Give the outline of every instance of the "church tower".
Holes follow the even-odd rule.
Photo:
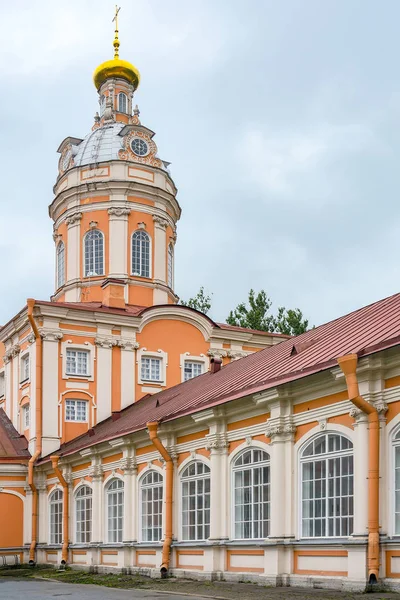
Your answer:
[[[114,58],[99,65],[92,76],[99,96],[99,111],[95,116],[91,132],[83,139],[68,136],[59,147],[59,173],[54,189],[54,199],[48,210],[54,224],[54,235],[56,254],[56,277],[55,292],[52,299],[57,302],[97,302],[117,308],[130,304],[144,306],[177,303],[177,297],[173,291],[174,268],[174,246],[176,239],[176,224],[182,212],[176,198],[177,190],[168,170],[169,163],[159,158],[153,131],[142,124],[139,118],[139,111],[133,100],[140,78],[139,72],[134,65],[119,58],[117,14],[114,43]]]

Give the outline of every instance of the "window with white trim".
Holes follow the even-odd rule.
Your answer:
[[[118,111],[123,113],[127,113],[127,95],[122,92],[118,94]]]
[[[66,374],[69,375],[85,376],[89,376],[89,351],[85,350],[67,349],[66,352]]]
[[[63,494],[61,490],[57,489],[50,495],[49,500],[49,515],[50,537],[50,544],[62,544],[62,522],[63,500]]]
[[[85,234],[84,241],[84,276],[89,277],[103,275],[104,273],[104,235],[99,229],[92,229]]]
[[[65,246],[63,241],[60,241],[57,247],[56,253],[57,277],[57,289],[64,285],[65,281]]]
[[[89,486],[85,485],[80,487],[75,496],[76,518],[76,543],[88,543],[91,541],[92,523],[92,490]]]
[[[235,460],[233,464],[234,526],[234,539],[264,539],[268,537],[270,526],[270,458],[268,453],[258,448],[250,448],[243,451]]]
[[[150,278],[150,237],[144,230],[138,230],[132,234],[132,275]]]
[[[87,419],[88,407],[88,402],[83,400],[75,400],[67,399],[65,402],[65,420],[73,422],[87,422],[88,418]]]
[[[161,540],[162,534],[162,518],[163,496],[163,478],[161,474],[154,470],[147,473],[143,478],[140,485],[141,493],[141,537],[142,541],[153,542],[157,542]]]
[[[168,250],[168,271],[167,276],[168,274],[167,282],[169,287],[173,289],[173,272],[174,252],[173,245],[169,243]]]
[[[30,373],[30,359],[29,354],[25,354],[21,359],[21,370],[20,379],[21,383],[29,379]]]
[[[193,461],[183,471],[181,476],[182,496],[182,539],[185,541],[200,541],[208,539],[210,535],[210,468],[204,463],[200,461]]]
[[[109,543],[113,543],[122,542],[123,536],[123,519],[124,497],[124,484],[122,480],[118,479],[114,479],[108,486],[106,492],[107,520],[107,538]]]
[[[0,398],[2,398],[5,394],[5,373],[3,372],[4,373],[0,373]]]
[[[154,357],[147,357],[145,356],[141,358],[141,380],[144,381],[157,382],[162,381],[162,359]]]
[[[394,528],[394,535],[400,535],[400,429],[399,429],[393,440],[394,452],[394,515],[395,519]]]
[[[310,441],[303,450],[300,457],[301,477],[301,483],[302,537],[307,538],[334,537],[348,537],[353,531],[353,516],[354,512],[353,503],[353,444],[347,437],[335,433],[324,433]]]
[[[186,381],[195,377],[202,374],[204,369],[204,363],[192,361],[185,361],[184,364],[184,381]]]
[[[24,429],[26,429],[30,427],[30,405],[28,404],[23,407],[23,425]]]

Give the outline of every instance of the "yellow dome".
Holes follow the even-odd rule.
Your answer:
[[[128,62],[115,57],[114,59],[105,62],[99,65],[95,70],[93,74],[93,80],[97,90],[106,80],[112,78],[121,78],[126,80],[133,85],[135,91],[139,85],[140,75],[138,70],[135,66]]]

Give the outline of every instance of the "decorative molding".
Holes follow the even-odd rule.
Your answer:
[[[120,468],[127,474],[136,474],[137,472],[137,463],[135,458],[133,457],[126,457],[120,460]]]
[[[95,345],[98,347],[111,349],[113,347],[117,345],[117,341],[115,338],[107,337],[96,337],[94,341]]]
[[[252,353],[250,352],[242,351],[228,350],[227,352],[227,356],[233,361],[243,358]]]
[[[146,223],[144,222],[140,222],[138,223],[137,224],[137,228],[140,229],[144,229],[145,231],[146,227]]]
[[[93,464],[89,469],[89,476],[93,478],[91,479],[94,481],[98,480],[96,481],[102,480],[103,476],[103,472],[102,465],[100,464]]]
[[[66,218],[66,222],[67,226],[72,226],[78,224],[81,220],[83,216],[83,213],[81,212],[77,212],[73,214]]]
[[[130,208],[122,207],[112,207],[108,209],[108,214],[111,216],[116,217],[120,217],[118,218],[129,216],[130,212],[131,214],[131,210]]]
[[[169,224],[167,219],[164,218],[153,214],[153,220],[155,224],[155,226],[165,230]]]
[[[137,350],[140,346],[139,342],[137,342],[134,340],[121,338],[116,341],[116,345],[122,349],[122,350],[129,351],[133,351]]]
[[[33,332],[31,333],[30,333],[27,339],[27,340],[29,344],[33,344],[35,342],[36,338],[35,334]]]
[[[210,357],[215,358],[225,358],[229,355],[228,354],[227,350],[219,348],[211,348],[207,351],[207,355]]]
[[[327,422],[328,422],[326,418],[324,418],[319,420],[319,426],[321,431],[325,431],[327,428]]]
[[[222,453],[226,451],[229,445],[226,435],[223,431],[222,433],[207,434],[205,437],[206,441],[206,449],[211,451],[211,454],[216,453]]]
[[[294,435],[296,431],[296,427],[292,421],[292,417],[288,416],[289,417],[280,417],[273,419],[269,419],[266,426],[265,433],[266,437],[270,438],[272,443],[275,441],[292,441]]]
[[[41,338],[45,341],[57,342],[62,339],[64,334],[61,330],[55,330],[43,328],[42,327],[39,331]]]

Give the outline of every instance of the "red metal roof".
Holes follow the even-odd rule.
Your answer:
[[[22,458],[24,462],[30,458],[30,454],[28,448],[28,443],[25,437],[19,434],[8,417],[3,409],[0,409],[0,463],[2,459],[15,461]]]
[[[115,421],[107,419],[95,427],[93,437],[85,434],[60,447],[60,455],[68,454],[103,441],[144,429],[148,421],[168,421],[184,415],[189,414],[291,381],[295,380],[337,365],[336,358],[349,353],[357,353],[360,357],[400,344],[400,294],[396,294],[337,319],[315,328],[299,336],[287,340],[224,366],[219,372],[212,374],[210,372],[149,397],[146,397],[123,410],[119,419]]]

